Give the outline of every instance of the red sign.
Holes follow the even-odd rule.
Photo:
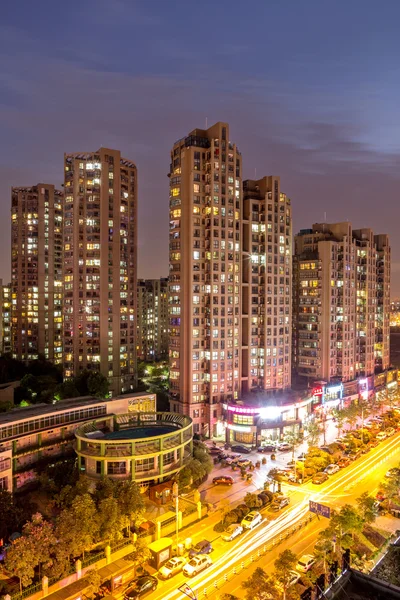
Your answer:
[[[320,385],[319,387],[314,387],[313,390],[313,396],[322,396],[323,394],[323,389]]]

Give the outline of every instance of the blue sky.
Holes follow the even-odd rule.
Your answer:
[[[139,170],[139,276],[156,277],[168,274],[168,183],[169,151],[174,141],[195,128],[220,120],[229,122],[231,138],[243,153],[244,177],[280,174],[283,190],[293,199],[294,231],[323,219],[352,221],[355,228],[366,227],[392,235],[393,295],[400,295],[400,237],[397,232],[400,173],[400,127],[399,112],[400,86],[399,39],[400,3],[391,0],[279,1],[268,0],[196,2],[148,0],[71,0],[67,2],[18,0],[3,7],[0,29],[0,218],[5,227],[0,238],[0,277],[10,278],[9,218],[11,185],[32,185],[42,181],[61,184],[63,153],[96,149],[102,145],[121,149],[123,155],[135,161]]]

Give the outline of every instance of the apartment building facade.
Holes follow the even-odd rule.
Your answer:
[[[301,231],[295,238],[293,290],[293,363],[297,375],[307,380],[322,380],[327,382],[338,379],[344,382],[373,375],[376,370],[386,370],[389,365],[389,335],[390,269],[390,250],[387,236],[375,236],[370,229],[353,230],[349,222],[330,224],[314,224],[312,229]]]
[[[138,280],[137,305],[137,356],[138,360],[150,361],[168,359],[168,278],[162,278],[160,279],[142,279]]]
[[[2,279],[0,279],[0,354],[11,354],[11,311],[12,303],[11,284],[3,284]]]
[[[292,324],[291,309],[292,279],[292,216],[290,199],[280,191],[280,177],[269,176],[256,181],[245,180],[243,186],[242,243],[242,351],[241,393],[262,390],[273,392],[290,389],[291,384],[291,328]]]
[[[228,124],[220,122],[205,130],[196,129],[174,144],[171,152],[169,252],[170,264],[169,285],[170,381],[171,411],[189,415],[193,421],[194,432],[206,435],[217,435],[222,424],[222,401],[237,398],[240,391],[241,311],[241,222],[242,201],[241,155],[236,145],[230,141]]]
[[[63,310],[64,374],[66,378],[74,376],[84,369],[98,370],[109,379],[111,393],[116,394],[130,390],[135,381],[136,341],[137,249],[137,171],[134,163],[121,157],[120,151],[101,148],[96,152],[65,154],[64,160],[65,177],[64,226],[64,293]]]
[[[40,183],[31,187],[12,187],[11,228],[11,299],[12,305],[11,328],[11,345],[13,357],[20,360],[33,360],[42,355],[48,360],[57,364],[62,363],[62,205],[63,193],[50,184]]]

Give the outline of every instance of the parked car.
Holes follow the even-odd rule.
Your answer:
[[[319,485],[323,483],[328,480],[328,475],[324,472],[319,472],[315,474],[312,479],[312,483],[315,484]]]
[[[203,556],[199,555],[200,556],[194,556],[189,562],[184,565],[183,569],[183,573],[187,576],[192,577],[196,575],[212,564],[212,560],[210,556],[207,555]]]
[[[301,575],[297,572],[292,570],[293,571],[290,571],[286,580],[286,588],[290,587],[296,584],[300,579]],[[277,587],[282,591],[283,591],[283,586],[281,582],[277,583]]]
[[[251,449],[241,445],[235,445],[231,447],[231,450],[234,452],[245,454],[247,454],[251,453]]]
[[[262,446],[258,447],[257,452],[262,453],[271,453],[276,451],[276,447],[273,445],[264,445],[266,446]]]
[[[163,579],[168,579],[172,577],[178,573],[182,571],[183,568],[186,563],[186,558],[180,556],[176,556],[167,561],[159,570],[159,577]]]
[[[388,437],[389,437],[395,434],[396,432],[396,430],[392,427],[390,427],[386,429],[385,432],[387,436]]]
[[[387,496],[385,492],[381,490],[379,490],[376,495],[376,500],[380,502],[381,502],[387,499]]]
[[[300,461],[305,461],[307,457],[307,454],[304,452],[303,452],[297,456],[297,460]]]
[[[387,438],[387,435],[385,431],[381,431],[376,435],[376,439],[380,441],[382,441]]]
[[[280,445],[279,443],[278,449],[279,451],[283,451],[284,452],[292,450],[293,447],[290,444],[286,443],[281,443]]]
[[[340,469],[339,465],[335,464],[329,464],[323,471],[329,475],[331,475],[337,473]]]
[[[252,511],[246,515],[242,520],[241,525],[245,530],[251,530],[255,527],[260,523],[262,522],[262,517],[260,513],[256,511]]]
[[[281,497],[274,500],[269,508],[269,510],[274,511],[278,511],[290,504],[290,498],[288,497]]]
[[[197,555],[203,554],[207,554],[211,553],[213,549],[210,541],[204,539],[198,542],[190,549],[189,553],[189,557],[191,558]]]
[[[312,567],[315,564],[316,560],[314,556],[312,555],[303,555],[299,560],[296,566],[296,570],[301,572],[303,573],[307,573]]]
[[[220,475],[213,478],[213,484],[218,485],[216,484],[233,485],[234,481],[233,477],[226,475]]]
[[[243,533],[243,527],[239,524],[231,524],[223,534],[221,538],[225,541],[231,541],[238,536]]]
[[[375,440],[372,440],[367,444],[371,447],[369,448],[374,448],[378,446],[379,444],[379,442]]]
[[[385,475],[386,478],[393,478],[400,477],[400,468],[395,467],[388,470]]]
[[[152,576],[148,575],[147,576],[143,576],[134,581],[133,585],[131,586],[125,591],[124,596],[125,600],[138,600],[148,593],[155,590],[158,586],[158,582],[156,578]]]
[[[350,463],[351,462],[349,458],[347,457],[342,457],[337,463],[340,468],[342,468],[347,467]]]
[[[210,455],[220,455],[224,452],[222,450],[217,447],[212,447],[207,449]]]
[[[371,446],[367,444],[366,444],[360,449],[362,454],[366,454],[367,453],[371,450]]]

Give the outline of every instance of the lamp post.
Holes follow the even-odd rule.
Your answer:
[[[175,481],[172,488],[173,496],[175,500],[175,507],[176,527],[176,554],[178,555],[179,530],[179,492],[178,483]]]

